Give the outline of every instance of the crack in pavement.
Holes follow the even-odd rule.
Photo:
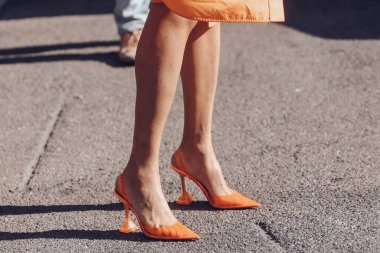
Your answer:
[[[260,222],[257,224],[259,227],[264,233],[266,237],[269,237],[270,241],[272,241],[277,245],[285,252],[286,252],[284,248],[282,246],[279,240],[276,235],[275,236],[269,228],[268,224],[267,224],[264,222]]]
[[[51,119],[48,123],[45,130],[42,134],[40,141],[37,147],[37,150],[29,165],[28,165],[24,171],[24,174],[22,179],[18,186],[16,187],[16,191],[24,191],[33,177],[34,173],[40,162],[41,158],[45,152],[50,139],[55,129],[59,119],[61,116],[65,106],[66,93],[60,97],[58,104],[55,110],[49,115]]]

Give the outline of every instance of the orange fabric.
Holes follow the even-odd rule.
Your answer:
[[[179,15],[189,19],[208,22],[282,22],[285,20],[284,13],[283,0],[151,0],[152,3],[164,3],[170,10]]]
[[[233,193],[228,195],[220,195],[210,194],[208,190],[195,178],[191,175],[187,171],[181,156],[177,149],[172,156],[172,161],[171,168],[181,175],[186,176],[190,179],[194,181],[201,189],[204,193],[209,202],[213,207],[221,209],[235,209],[252,208],[256,208],[260,206],[258,202],[246,197],[240,193],[233,189]],[[173,164],[173,159],[178,165],[182,168],[179,168]],[[184,189],[184,182],[182,186]],[[181,198],[182,194],[180,197]]]

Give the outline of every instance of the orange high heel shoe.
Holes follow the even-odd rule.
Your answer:
[[[138,226],[132,222],[130,215],[130,210],[132,210],[136,217],[141,228],[143,233],[148,237],[156,239],[167,240],[192,240],[200,238],[199,236],[177,220],[174,225],[156,227],[152,226],[142,223],[133,207],[128,200],[127,195],[125,191],[125,184],[122,175],[119,175],[116,181],[114,193],[119,200],[124,204],[126,217],[124,221],[119,230],[120,232],[125,233],[129,233],[134,231],[138,229]],[[120,192],[116,189],[121,189],[121,192]],[[121,186],[118,188],[117,186]]]
[[[171,164],[171,168],[179,174],[181,178],[182,192],[177,201],[178,204],[182,204],[186,205],[191,204],[194,200],[192,196],[186,191],[185,181],[185,177],[187,177],[191,180],[195,182],[201,189],[205,195],[208,201],[214,208],[223,209],[235,209],[256,208],[261,207],[259,203],[244,196],[235,190],[232,190],[232,194],[224,195],[220,195],[210,194],[206,187],[201,184],[197,179],[188,173],[182,159],[180,152],[177,149],[172,156]],[[173,165],[177,163],[177,166]],[[180,166],[180,168],[177,167]]]

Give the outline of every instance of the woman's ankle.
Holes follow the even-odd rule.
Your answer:
[[[206,155],[213,154],[214,152],[213,148],[212,143],[208,142],[193,142],[191,143],[181,143],[181,144],[178,148],[179,151],[180,149],[180,152],[185,154],[200,155]]]
[[[129,182],[133,181],[138,182],[150,181],[157,177],[159,177],[159,167],[154,162],[154,165],[144,162],[138,162],[132,159],[130,159],[130,160],[122,173],[123,176],[125,181]]]

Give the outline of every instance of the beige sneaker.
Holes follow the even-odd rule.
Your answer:
[[[135,62],[135,58],[136,54],[137,46],[141,35],[142,29],[139,29],[135,30],[131,33],[125,33],[120,36],[120,47],[118,55],[119,59],[121,62],[130,64]]]

